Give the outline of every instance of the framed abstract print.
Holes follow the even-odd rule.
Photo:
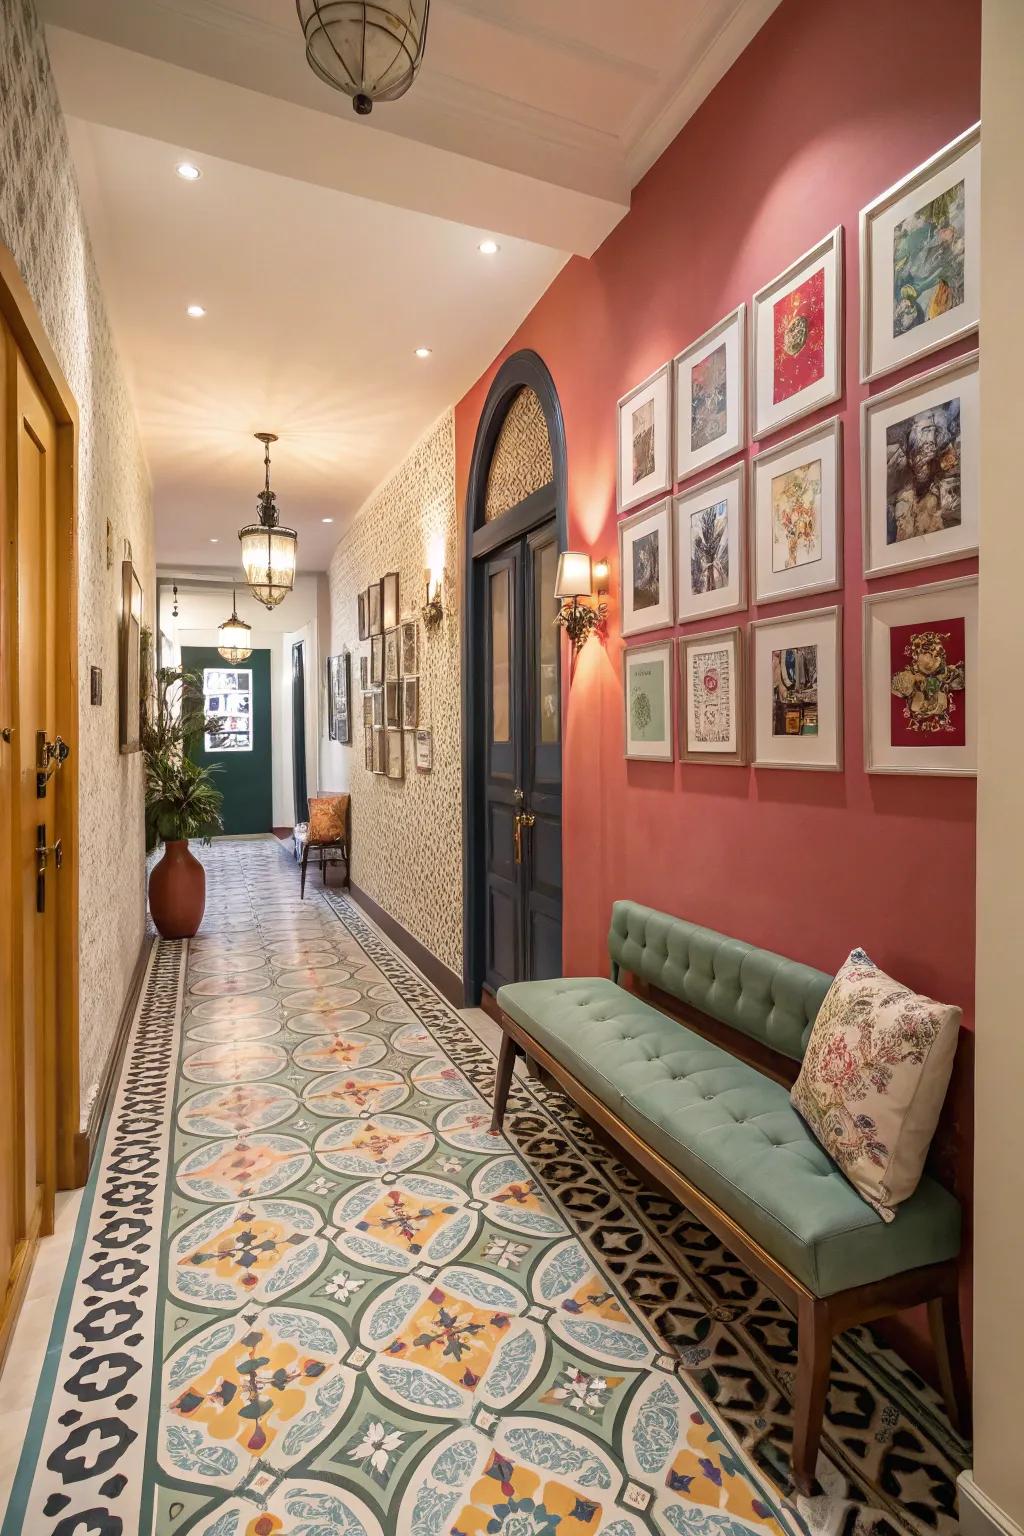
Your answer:
[[[841,502],[842,498],[841,425],[837,416],[757,455],[751,462],[752,537],[754,602],[769,603],[836,589],[842,582]]]
[[[839,397],[842,390],[842,225],[838,227],[754,296],[752,312],[753,348],[753,435],[757,440]]]
[[[386,755],[385,759],[386,775],[389,779],[400,780],[404,777],[404,732],[400,729],[389,729],[385,732],[386,740]]]
[[[752,724],[752,761],[756,767],[837,771],[843,767],[841,608],[832,607],[783,617],[753,621],[749,627],[750,717]]]
[[[865,767],[868,772],[971,776],[977,772],[978,595],[978,578],[974,576],[864,597],[864,663]]]
[[[672,386],[672,364],[667,363],[618,401],[618,439],[617,506],[621,513],[671,489],[673,471],[671,390]]]
[[[419,671],[418,624],[417,619],[409,619],[402,622],[400,629],[400,652],[401,672],[403,677],[417,675]]]
[[[977,351],[862,401],[862,502],[864,569],[868,578],[976,555],[979,541],[980,464],[979,447],[979,361]]]
[[[370,682],[372,687],[378,687],[384,682],[384,638],[382,633],[376,633],[371,636],[370,667]]]
[[[860,214],[861,289],[861,379],[865,382],[920,358],[976,330],[980,315],[980,203],[981,125],[977,123],[865,207]]]
[[[745,467],[738,465],[689,489],[674,499],[676,569],[676,620],[681,623],[742,610],[746,607],[745,532]]]
[[[669,626],[674,622],[672,538],[672,519],[670,502],[666,499],[621,521],[618,526],[621,590],[621,633],[626,636]]]
[[[382,596],[382,623],[385,630],[395,629],[399,621],[399,574],[394,571],[384,576],[381,584]]]
[[[673,708],[674,704],[674,646],[671,640],[662,642],[624,648],[623,657],[625,736],[625,757],[629,759],[669,762],[674,760]]]
[[[718,631],[681,637],[679,642],[680,730],[680,758],[685,761],[713,764],[742,765],[745,761],[744,718],[745,714],[744,643],[741,628],[734,627]]]
[[[357,613],[358,635],[359,641],[368,638],[368,623],[366,590],[357,593]]]
[[[414,752],[416,769],[420,772],[428,772],[432,770],[433,747],[431,730],[421,728],[414,731],[415,741]]]
[[[741,305],[674,358],[675,430],[675,479],[682,480],[741,450],[745,442],[746,351],[745,340],[745,303]]]
[[[382,584],[378,581],[370,584],[366,593],[368,635],[374,637],[381,634],[383,629],[382,616]]]

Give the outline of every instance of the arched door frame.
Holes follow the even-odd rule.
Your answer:
[[[559,553],[567,548],[567,462],[563,419],[555,385],[547,366],[536,352],[524,349],[506,359],[492,382],[478,425],[468,483],[465,514],[464,619],[462,627],[463,847],[463,978],[467,1006],[479,1003],[484,971],[484,851],[483,796],[484,731],[482,614],[483,610],[482,559],[498,547],[555,516]],[[552,451],[553,479],[489,524],[484,518],[488,476],[498,438],[514,399],[524,387],[534,391],[540,402]]]

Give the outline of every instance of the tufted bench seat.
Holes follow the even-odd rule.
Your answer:
[[[787,1087],[692,1027],[704,1016],[796,1063],[832,978],[806,966],[632,903],[617,902],[609,942],[614,978],[566,978],[506,985],[497,993],[505,1035],[495,1098],[495,1122],[500,1125],[516,1044],[530,1053],[625,1149],[713,1228],[799,1314],[801,1359],[794,1452],[794,1480],[806,1491],[811,1485],[827,1385],[831,1338],[844,1328],[920,1300],[939,1299],[933,1318],[944,1385],[952,1412],[963,1389],[954,1378],[961,1357],[955,1298],[961,1215],[956,1198],[927,1175],[888,1224],[854,1190],[793,1108]],[[684,1024],[618,984],[621,969],[694,1009]]]

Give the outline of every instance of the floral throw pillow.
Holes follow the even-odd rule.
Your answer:
[[[948,1085],[958,1039],[961,1010],[916,994],[878,969],[862,949],[854,949],[840,969],[818,1012],[790,1099],[815,1136],[860,1194],[888,1222],[895,1217],[895,1208],[912,1194],[920,1179]]]
[[[310,810],[308,841],[312,844],[329,844],[344,838],[349,797],[346,793],[341,795],[311,798],[309,802]]]

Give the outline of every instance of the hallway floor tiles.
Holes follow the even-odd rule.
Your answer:
[[[820,1498],[783,1498],[788,1405],[777,1387],[791,1368],[792,1322],[684,1212],[636,1184],[554,1090],[517,1075],[507,1123],[512,1144],[487,1132],[493,1031],[484,1014],[457,1015],[344,896],[316,894],[299,903],[297,872],[275,844],[220,840],[205,855],[210,905],[199,940],[155,947],[106,1140],[88,1191],[4,1536],[136,1536],[576,1536],[893,1529],[901,1523],[952,1531],[948,1494],[958,1461],[930,1394],[894,1360],[854,1337],[839,1355]]]

